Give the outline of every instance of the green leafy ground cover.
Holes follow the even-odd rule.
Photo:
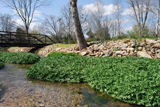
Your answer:
[[[40,57],[38,55],[31,53],[25,53],[21,52],[17,53],[11,52],[0,52],[0,61],[8,63],[23,64],[32,64],[37,62],[38,60],[39,62]]]
[[[0,69],[4,67],[4,63],[2,62],[0,62]]]
[[[160,60],[149,59],[145,58],[135,58],[131,57],[121,58],[109,57],[103,58],[85,57],[70,55],[63,55],[55,53],[52,53],[52,55],[49,55],[50,57],[43,58],[37,63],[30,68],[28,70],[26,73],[28,77],[30,77],[36,79],[51,81],[56,82],[88,82],[90,86],[94,87],[96,89],[100,90],[100,91],[120,100],[130,103],[141,105],[152,106],[160,106]]]
[[[0,93],[2,90],[2,86],[0,82]]]

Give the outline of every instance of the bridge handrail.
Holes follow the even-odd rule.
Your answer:
[[[24,33],[14,32],[0,31],[1,37],[3,35],[7,35],[8,34],[10,40],[12,36],[13,36],[20,39],[21,38],[16,36],[24,35],[23,36],[23,38],[27,38],[28,42],[29,44],[30,42],[29,41],[32,39],[37,40],[43,44],[47,44],[47,39],[51,41],[53,43],[55,43],[49,36],[41,34],[34,34],[28,33],[30,34]],[[45,39],[44,41],[44,43],[41,39]],[[41,37],[39,40],[38,36],[39,37]],[[5,34],[2,34],[3,33]],[[37,36],[37,37],[36,37],[36,36]]]

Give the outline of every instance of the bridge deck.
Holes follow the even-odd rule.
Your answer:
[[[36,34],[30,34],[22,33],[10,32],[0,31],[0,47],[10,47],[14,46],[25,47],[41,47],[49,45],[55,43],[50,37],[46,35]]]

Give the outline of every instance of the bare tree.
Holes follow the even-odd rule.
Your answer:
[[[152,2],[149,0],[128,0],[129,5],[132,7],[132,11],[134,12],[134,16],[131,17],[134,17],[137,23],[139,30],[139,35],[140,37],[144,36],[144,30],[148,16],[150,4]]]
[[[0,14],[0,28],[2,31],[6,31],[10,32],[15,30],[16,24],[17,23],[13,20],[11,15],[9,14]]]
[[[155,15],[157,19],[156,28],[156,36],[158,37],[159,36],[159,32],[160,26],[159,25],[160,19],[159,15],[160,17],[160,0],[152,0],[152,3],[150,7],[150,12],[151,12]]]
[[[89,17],[88,16],[90,15],[83,13],[83,8],[84,7],[80,6],[78,8],[79,13],[79,17],[81,24],[83,33],[85,33],[91,28],[88,28],[88,19]]]
[[[116,35],[121,36],[122,28],[123,30],[122,25],[122,10],[123,12],[122,7],[122,3],[121,5],[122,1],[120,0],[114,0],[115,7],[114,8],[114,20],[115,18],[114,25],[114,30],[116,33]]]
[[[109,23],[108,18],[108,16],[106,15],[104,15],[104,6],[100,0],[97,0],[95,4],[95,11],[91,13],[90,20],[90,26],[91,24],[93,31],[94,29],[94,33],[95,31],[98,39],[99,38],[101,40],[108,39],[109,37],[109,33],[108,24],[109,26],[108,21]]]
[[[34,16],[36,8],[37,9],[42,6],[46,5],[47,1],[46,3],[47,0],[0,0],[0,1],[4,3],[9,7],[12,9],[14,9],[23,22],[23,23],[25,27],[26,32],[28,35],[30,24],[32,23]]]
[[[64,6],[61,10],[64,22],[65,26],[65,29],[64,29],[66,36],[68,39],[68,43],[72,40],[74,40],[74,35],[73,37],[74,33],[74,29],[73,31],[74,27],[74,26],[73,22],[71,9],[70,4],[68,4]]]
[[[87,47],[88,46],[83,34],[81,24],[79,18],[79,16],[77,6],[77,0],[70,0],[70,3],[72,12],[72,16],[74,23],[76,36],[79,47],[80,51],[81,50]]]
[[[62,39],[64,34],[65,26],[63,21],[62,18],[58,18],[54,16],[50,15],[52,16],[46,17],[46,18],[42,24],[44,29],[46,33],[51,35],[52,36],[56,39],[56,42],[61,43],[62,43]]]

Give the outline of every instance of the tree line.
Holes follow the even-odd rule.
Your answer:
[[[97,0],[94,4],[94,11],[89,12],[81,6],[77,7],[77,0],[70,0],[70,2],[61,8],[61,16],[52,15],[46,16],[44,20],[42,20],[40,25],[36,25],[33,29],[30,29],[30,26],[33,21],[35,11],[42,6],[46,6],[52,1],[46,0],[0,0],[2,2],[8,6],[8,8],[14,9],[22,21],[24,26],[17,25],[13,18],[10,14],[0,14],[0,29],[4,31],[16,31],[17,28],[23,30],[27,33],[44,33],[48,35],[51,35],[54,40],[58,43],[70,43],[81,42],[87,46],[85,42],[84,43],[86,36],[88,41],[97,40],[103,41],[108,40],[112,38],[138,37],[154,36],[159,37],[159,20],[160,4],[160,0],[128,0],[124,1],[120,0],[113,0],[113,14],[110,16],[104,12],[106,7],[101,0]],[[126,18],[123,14],[124,10],[123,6],[125,1],[129,7],[129,11],[131,14],[127,15],[128,19],[136,22],[132,29],[127,31],[124,25]]]

